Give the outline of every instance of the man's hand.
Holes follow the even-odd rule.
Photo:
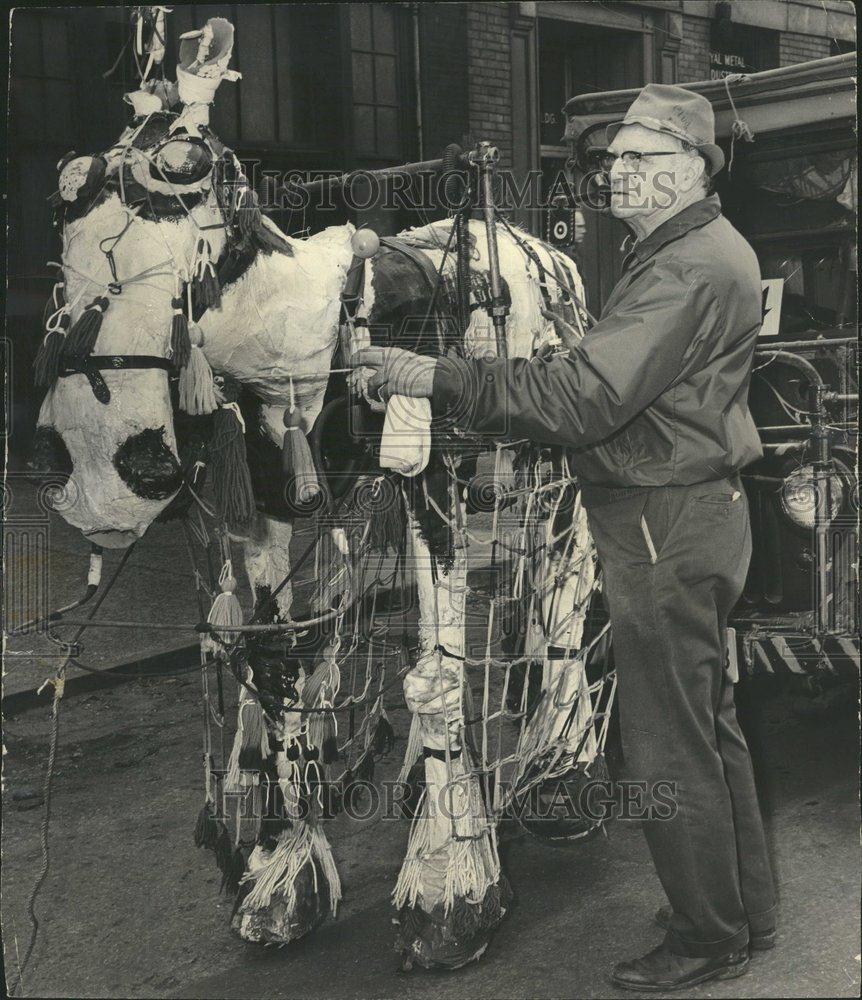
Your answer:
[[[419,355],[412,352],[393,347],[385,348],[372,348],[359,349],[352,357],[350,362],[353,367],[370,368],[374,371],[368,382],[369,395],[373,398],[375,394],[385,403],[393,394],[416,398],[431,398],[436,359]]]

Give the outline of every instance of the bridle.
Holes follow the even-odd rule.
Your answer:
[[[172,198],[199,232],[224,228],[229,235],[222,255],[229,253],[234,220],[235,206],[229,211],[224,202],[223,181],[218,175],[226,148],[217,149],[210,134],[200,137],[187,134],[168,134],[156,143],[150,152],[133,144],[155,114],[166,115],[163,111],[146,116],[126,142],[116,173],[106,178],[81,217],[86,216],[109,185],[116,184],[118,196],[129,217],[123,229],[115,236],[109,236],[100,241],[99,248],[106,258],[111,271],[112,281],[102,287],[113,296],[121,295],[124,286],[151,275],[159,268],[174,262],[172,253],[168,259],[132,277],[121,279],[118,274],[114,253],[121,240],[138,218],[138,210],[129,197],[141,190],[155,224],[159,225],[159,216],[168,213],[158,209],[149,188],[133,180],[127,183],[126,174],[129,157],[133,151],[148,162],[150,175],[159,179],[172,190]],[[211,186],[222,221],[203,226],[197,223],[183,198],[158,161],[158,154],[171,142],[186,142],[190,145],[202,147],[208,152]],[[101,371],[116,371],[162,370],[169,373],[177,370],[171,358],[159,355],[113,354],[109,355],[92,355],[77,361],[64,363],[57,373],[60,378],[81,374],[87,378],[96,400],[105,405],[110,402],[111,394]],[[98,287],[98,282],[86,275],[81,276]],[[199,320],[201,312],[193,317]]]

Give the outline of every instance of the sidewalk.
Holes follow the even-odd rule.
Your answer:
[[[98,671],[147,660],[146,672],[156,671],[160,657],[186,649],[193,658],[199,641],[194,626],[208,614],[210,601],[203,595],[204,614],[200,613],[183,530],[179,521],[153,524],[136,547],[97,614],[98,619],[132,621],[141,625],[131,628],[88,627],[80,641],[80,662]],[[44,555],[40,557],[47,589],[35,592],[32,576],[7,572],[6,608],[14,608],[18,618],[24,621],[47,609],[61,607],[80,597],[85,589],[90,547],[79,531],[69,526],[59,515],[40,508],[33,482],[13,474],[7,482],[12,497],[5,510],[6,551],[8,560],[15,531],[33,533],[34,525],[45,540]],[[53,673],[63,650],[48,639],[43,628],[8,640],[4,658],[3,697],[35,690]],[[471,518],[470,531],[478,540],[470,546],[470,570],[480,572],[488,563],[489,546],[480,540],[489,535],[489,516]],[[247,616],[253,604],[240,543],[233,545],[239,600]],[[295,560],[315,538],[313,520],[297,520],[290,549]],[[307,593],[306,586],[314,580],[313,553],[293,578],[299,604]],[[102,583],[104,587],[122,558],[123,550],[104,549]],[[93,602],[68,614],[75,619],[87,618]],[[189,625],[184,631],[164,631],[147,626],[152,625]],[[53,629],[58,637],[70,639],[75,630],[73,626]],[[86,676],[88,671],[69,665],[67,679]],[[383,579],[391,573],[391,556],[380,567]],[[195,548],[203,572],[202,550]],[[18,622],[10,615],[11,627]]]
[[[193,625],[202,620],[195,596],[194,580],[180,522],[153,525],[136,546],[117,581],[97,613],[100,619],[141,622],[140,628],[88,628],[81,640],[80,660],[94,669],[104,669],[197,644],[197,636],[192,627],[187,631],[154,631],[146,623]],[[27,620],[34,612],[59,607],[78,599],[85,590],[90,547],[79,531],[69,526],[59,515],[40,508],[34,484],[18,477],[10,478],[12,501],[5,511],[6,550],[8,560],[16,530],[37,529],[45,541],[43,578],[48,590],[35,592],[33,582],[21,574],[7,573],[6,608],[13,607],[18,617]],[[44,629],[9,639],[4,659],[3,696],[39,687],[52,674],[63,651],[46,637]],[[104,549],[102,583],[106,585],[122,556],[123,550]],[[238,572],[239,596],[245,608],[250,608],[251,599],[246,574]],[[93,602],[68,615],[77,619],[87,618]],[[75,627],[56,628],[56,635],[70,639]],[[72,679],[86,673],[70,665],[66,675]]]

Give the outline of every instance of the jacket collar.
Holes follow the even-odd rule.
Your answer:
[[[664,246],[682,237],[694,229],[700,228],[715,219],[721,212],[721,203],[717,194],[713,194],[687,207],[661,225],[641,241],[628,243],[628,236],[623,248],[636,258],[642,264]]]

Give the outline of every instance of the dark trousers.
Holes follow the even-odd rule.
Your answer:
[[[607,490],[584,485],[583,496],[603,573],[603,591],[611,619],[626,777],[654,787],[656,782],[671,782],[676,805],[670,819],[649,818],[642,824],[655,866],[674,913],[666,941],[673,952],[693,956],[719,955],[745,946],[751,931],[775,927],[775,893],[748,749],[736,719],[732,685],[724,668],[726,618],[742,592],[751,555],[751,534],[746,496],[737,477],[698,485]]]

